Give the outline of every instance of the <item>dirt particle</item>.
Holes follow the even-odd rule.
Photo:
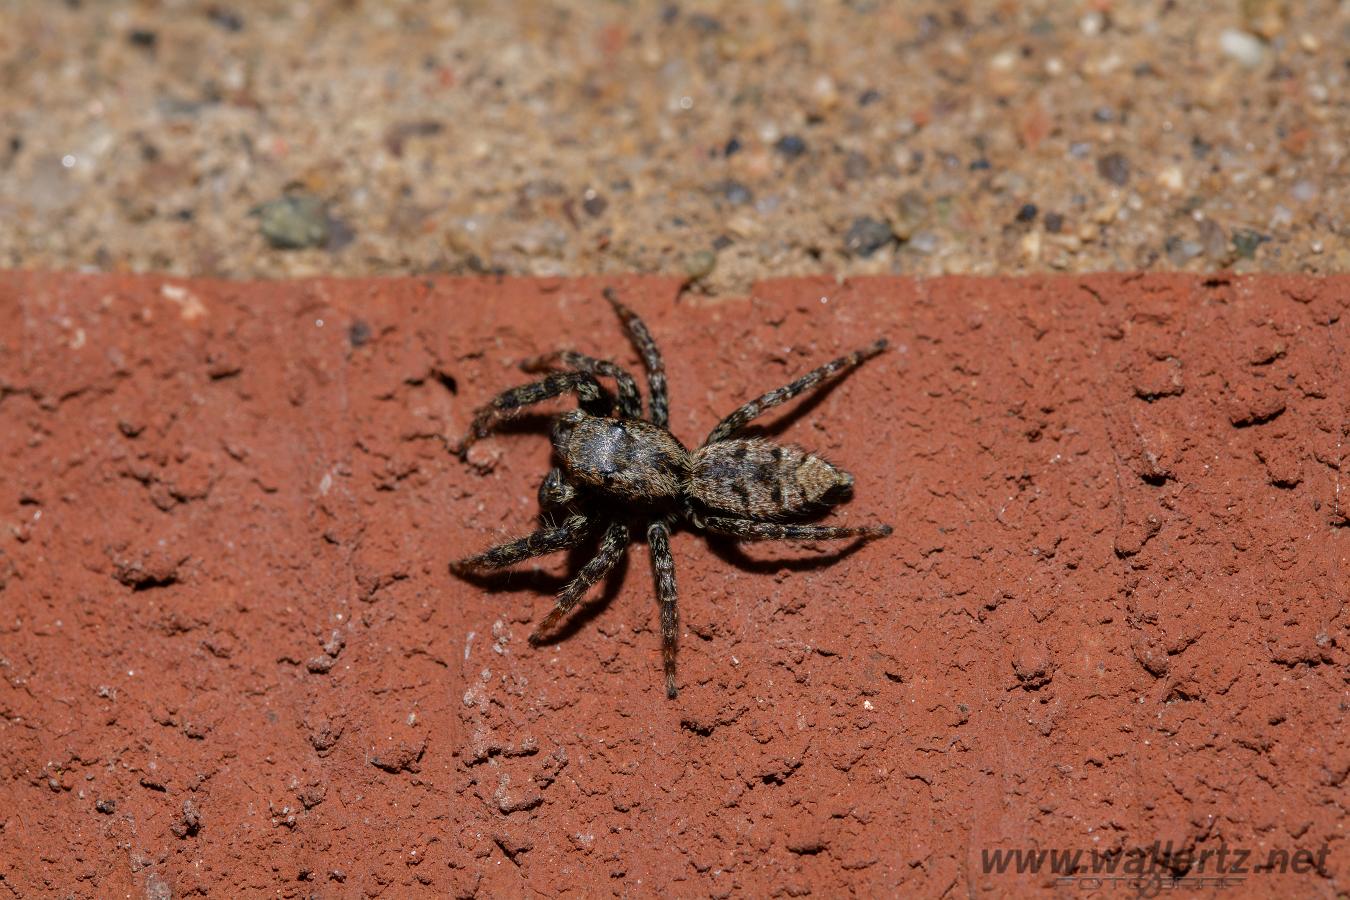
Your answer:
[[[370,764],[384,771],[394,774],[406,772],[415,773],[420,771],[420,763],[427,747],[427,739],[424,735],[421,739],[415,738],[399,740],[391,740],[371,754],[369,758]]]
[[[785,841],[785,846],[790,852],[800,855],[815,855],[828,848],[828,844],[822,832],[817,828],[808,827],[791,834]]]
[[[583,194],[582,207],[585,212],[593,218],[601,216],[607,209],[609,205],[608,201],[604,196],[593,189],[587,189]]]
[[[145,894],[146,900],[172,900],[173,892],[170,883],[156,872],[151,871],[146,875],[145,886]]]
[[[1100,177],[1117,186],[1125,186],[1130,178],[1130,166],[1128,160],[1122,153],[1116,152],[1100,157],[1097,162],[1097,170]]]
[[[348,331],[348,340],[351,347],[356,348],[360,348],[369,342],[372,336],[371,326],[362,319],[356,319],[350,325]]]
[[[1012,667],[1020,688],[1029,691],[1038,691],[1052,682],[1054,666],[1044,646],[1021,652],[1012,659]]]
[[[180,839],[196,836],[202,827],[202,819],[191,798],[183,799],[181,815],[179,821],[173,824],[170,829]]]
[[[244,29],[245,23],[241,15],[230,8],[219,6],[210,6],[207,11],[209,21],[228,32],[237,33]]]
[[[733,180],[729,180],[722,183],[717,187],[717,191],[731,204],[737,206],[748,205],[753,202],[754,196],[751,190],[741,182]]]
[[[519,856],[534,849],[534,842],[522,836],[499,830],[493,833],[492,840],[509,860],[518,865],[520,864]]]
[[[1234,250],[1241,259],[1253,259],[1261,244],[1271,240],[1269,237],[1251,229],[1237,229],[1232,234],[1232,242]]]
[[[526,788],[512,790],[511,785],[510,775],[503,774],[493,795],[497,808],[504,814],[509,815],[513,813],[532,809],[543,803],[543,797],[531,780]]]
[[[1133,651],[1136,659],[1153,677],[1161,677],[1167,674],[1171,667],[1171,657],[1151,639],[1142,638],[1133,643]]]
[[[794,160],[804,155],[807,151],[807,146],[805,142],[799,135],[789,134],[778,139],[774,145],[775,151],[787,160]]]
[[[324,718],[309,734],[309,741],[321,757],[332,751],[342,735],[345,727],[342,722]]]

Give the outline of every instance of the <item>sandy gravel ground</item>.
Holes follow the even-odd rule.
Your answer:
[[[1260,0],[1215,4],[1155,2],[770,3],[97,2],[0,1],[0,267],[154,271],[227,277],[489,271],[542,275],[638,271],[682,275],[710,292],[741,291],[764,276],[818,273],[986,273],[1160,269],[1317,272],[1346,271],[1349,3]]]

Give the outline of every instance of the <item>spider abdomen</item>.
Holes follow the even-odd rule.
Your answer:
[[[782,518],[804,513],[838,501],[852,488],[852,476],[823,459],[800,448],[754,438],[727,440],[707,445],[693,454],[689,494],[705,506],[746,518]]]
[[[576,481],[625,499],[659,503],[678,499],[689,470],[689,453],[666,429],[635,419],[595,417],[580,411],[572,411],[560,417],[554,431],[553,442],[565,468]]]

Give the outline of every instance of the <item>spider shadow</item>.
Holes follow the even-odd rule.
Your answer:
[[[457,573],[453,576],[492,593],[528,592],[555,597],[575,576],[582,566],[597,554],[604,530],[599,530],[567,553],[566,575],[559,577],[537,569],[527,570],[515,568]],[[594,619],[610,604],[621,588],[628,566],[628,553],[624,553],[604,579],[602,592],[592,600],[582,599],[565,620],[544,636],[544,644],[554,643],[570,637]]]
[[[583,597],[571,613],[550,632],[544,636],[543,645],[559,643],[570,638],[582,630],[602,613],[610,604],[618,594],[625,579],[629,564],[630,552],[624,552],[606,576],[603,583],[603,589],[599,595],[589,600]],[[630,543],[628,550],[635,546],[646,546]],[[573,568],[569,559],[569,571]]]
[[[869,542],[863,537],[828,552],[812,557],[795,557],[784,559],[761,559],[746,553],[742,546],[747,542],[738,540],[730,536],[712,534],[705,532],[697,532],[704,536],[707,544],[714,554],[727,563],[740,569],[758,574],[774,574],[783,570],[809,572],[830,567],[854,554]],[[751,543],[770,544],[791,543],[786,541],[759,541]]]
[[[513,415],[499,420],[492,425],[492,434],[499,435],[540,434],[547,436],[551,434],[554,422],[560,413],[528,412]]]
[[[843,377],[835,377],[800,398],[786,410],[766,421],[753,423],[744,427],[737,433],[736,437],[754,437],[778,440],[787,430],[814,411],[844,382],[848,380],[850,374]]]

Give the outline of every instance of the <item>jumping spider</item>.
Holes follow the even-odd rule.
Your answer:
[[[823,510],[844,500],[852,490],[853,476],[803,449],[736,434],[760,414],[824,383],[831,376],[854,367],[887,348],[884,339],[828,363],[740,407],[721,421],[698,449],[691,453],[668,431],[668,406],[663,361],[645,324],[607,288],[606,293],[647,369],[649,393],[647,419],[642,417],[641,400],[634,378],[617,364],[565,349],[521,364],[526,372],[552,372],[541,380],[507,390],[476,412],[469,432],[455,449],[462,459],[474,441],[486,435],[495,421],[531,404],[568,393],[577,394],[580,407],[556,417],[551,439],[562,466],[551,469],[539,488],[540,509],[560,514],[562,522],[451,564],[456,573],[501,568],[540,555],[577,546],[591,533],[604,529],[598,552],[559,593],[555,605],[530,638],[537,644],[618,561],[633,538],[633,528],[645,526],[659,600],[667,697],[676,698],[677,589],[669,538],[671,527],[681,518],[700,530],[748,540],[878,538],[892,533],[889,525],[849,527],[781,522]],[[615,380],[617,397],[599,385],[597,375]]]

